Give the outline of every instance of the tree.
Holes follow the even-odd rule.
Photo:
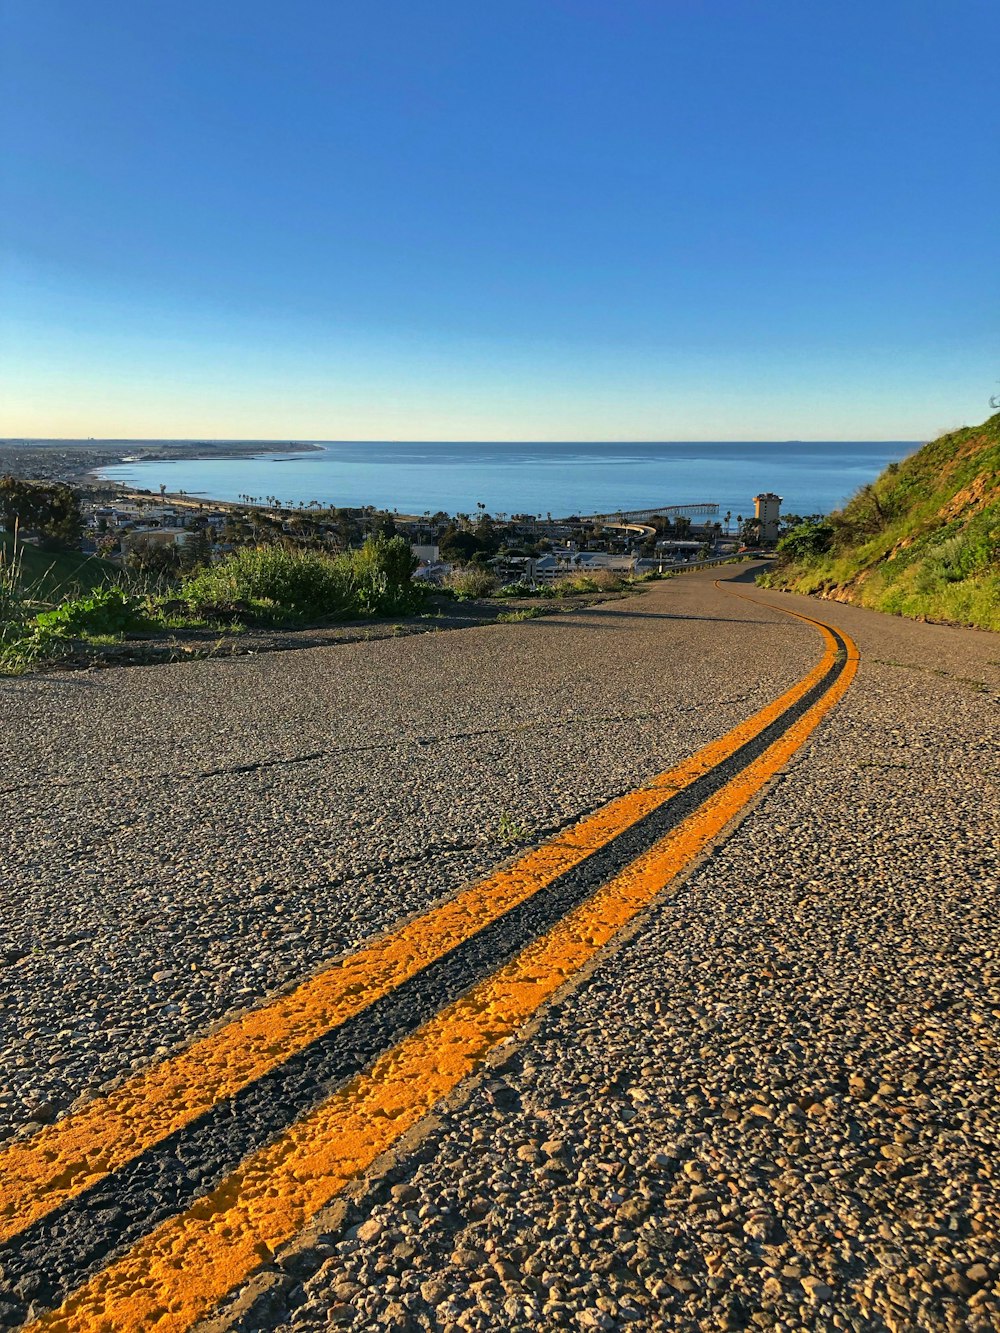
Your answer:
[[[756,518],[740,519],[740,527],[739,536],[744,546],[757,546],[761,539],[761,524]]]
[[[202,527],[193,531],[179,549],[179,564],[183,572],[188,573],[207,566],[211,564],[212,556],[212,541],[206,528]]]
[[[776,548],[778,557],[784,561],[795,562],[807,560],[828,550],[833,542],[834,528],[828,523],[806,521],[797,525],[779,540]]]
[[[452,525],[441,535],[438,542],[439,550],[442,559],[452,563],[467,563],[478,552],[484,548],[476,533],[462,530]]]
[[[77,494],[66,484],[49,485],[24,481],[8,475],[0,478],[0,516],[4,527],[11,531],[16,525],[24,530],[37,531],[43,548],[55,550],[70,550],[79,548],[82,529],[82,521]]]
[[[369,530],[371,536],[378,536],[391,537],[396,535],[396,527],[394,519],[387,513],[376,513],[371,520]]]
[[[126,560],[127,567],[158,579],[173,581],[179,574],[181,565],[179,548],[173,543],[168,544],[149,538],[137,537],[130,547]]]

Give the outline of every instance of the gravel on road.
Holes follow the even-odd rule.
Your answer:
[[[1000,941],[997,928],[999,642],[985,634],[896,622],[860,610],[815,608],[855,637],[862,650],[862,675],[807,751],[722,846],[562,1003],[550,1009],[534,1034],[461,1105],[448,1108],[422,1146],[340,1231],[329,1234],[233,1327],[296,1329],[726,1329],[990,1330],[1000,1327],[998,1039],[1000,1012]],[[767,594],[769,600],[809,613],[809,602]]]
[[[0,944],[0,1138],[27,1132],[231,1014],[288,985],[691,752],[760,707],[802,674],[818,656],[815,634],[786,618],[726,597],[714,622],[690,579],[677,579],[624,602],[545,620],[267,656],[0,681],[0,786],[8,854],[2,876],[4,923]]]
[[[447,1107],[415,1153],[234,1324],[238,1329],[707,1329],[726,1328],[988,1329],[1000,1326],[996,1092],[1000,970],[996,917],[1000,640],[762,592],[762,600],[832,621],[854,637],[863,652],[860,677],[805,752],[724,843],[658,905],[464,1102]],[[726,731],[802,675],[820,655],[816,632],[780,613],[715,590],[710,576],[692,575],[653,587],[643,597],[567,617],[338,648],[0,684],[0,768],[11,849],[3,892],[0,1115],[19,1135],[429,903]]]

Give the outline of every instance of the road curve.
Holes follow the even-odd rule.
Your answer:
[[[5,947],[29,1033],[13,1050],[76,1021],[74,1059],[51,1061],[60,1082],[34,1078],[41,1059],[24,1060],[27,1122],[0,1153],[0,1262],[8,1285],[7,1321],[41,1329],[188,1329],[213,1312],[228,1326],[278,1327],[289,1307],[297,1325],[685,1327],[707,1298],[712,1318],[777,1322],[783,1301],[815,1321],[837,1323],[842,1310],[892,1328],[891,1268],[882,1291],[841,1287],[839,1263],[764,1253],[791,1242],[773,1206],[759,1238],[742,1216],[737,1179],[676,1142],[660,1146],[626,1192],[590,1182],[594,1153],[581,1133],[594,1078],[576,1067],[561,1098],[569,1110],[566,1135],[506,1142],[543,1083],[530,1075],[539,1030],[599,994],[607,977],[661,930],[661,918],[749,838],[759,865],[766,859],[788,893],[802,895],[797,876],[778,869],[795,843],[794,826],[763,815],[817,755],[802,748],[843,695],[858,665],[852,637],[813,605],[695,576],[658,586],[642,599],[550,622],[303,653],[239,663],[105,673],[95,696],[66,682],[14,682],[11,737],[32,715],[45,718],[27,765],[5,767],[5,786],[18,794],[21,863],[37,868],[55,826],[112,823],[89,836],[73,867],[83,871],[60,916],[45,923],[70,935],[67,967],[27,915],[39,945]],[[597,1290],[559,1274],[555,1255],[536,1273],[549,1234],[532,1227],[496,1258],[507,1225],[503,1195],[519,1198],[523,1219],[539,1187],[567,1187],[595,1245],[577,1245],[576,1267],[586,1272],[606,1237],[672,1226],[672,1242],[644,1280],[632,1241],[611,1248],[631,1280]],[[782,1108],[762,1086],[748,1111],[707,1093],[703,1076],[667,1102],[703,1125],[737,1126],[743,1153],[761,1128],[833,1113],[810,1092]],[[220,970],[196,948],[213,943],[216,894],[239,897],[240,883],[221,886],[218,863],[188,834],[209,827],[211,849],[277,868],[270,882],[256,883],[237,930],[224,932],[243,967]],[[143,978],[144,952],[106,918],[99,933],[82,930],[127,864],[130,889],[155,889],[158,967]],[[630,1115],[610,1096],[626,1139],[656,1101],[657,1074],[670,1087],[692,1048],[663,1040],[646,1057],[628,1094]],[[500,1131],[489,1157],[504,1181],[512,1170],[531,1177],[523,1191],[501,1191],[487,1211],[440,1206],[441,1196],[463,1196],[461,1167],[483,1158],[475,1144]],[[995,1274],[980,1271],[971,1222],[969,1262],[937,1299],[989,1320]],[[472,808],[494,810],[490,838],[413,828],[414,796],[438,818]],[[558,1060],[622,1063],[634,1051],[601,1021],[591,1042],[554,1039]],[[919,1141],[903,1111],[891,1142],[878,1143],[880,1176],[907,1179]],[[437,1106],[472,1138],[457,1163],[425,1117]],[[505,1053],[528,1084],[468,1080],[486,1059]],[[138,860],[123,847],[116,796],[145,821]],[[678,1271],[675,1242],[686,1225],[716,1248]],[[610,730],[632,739],[632,754],[590,775]],[[94,968],[95,936],[140,956],[121,967]],[[557,775],[565,782],[562,818],[539,825],[541,797]],[[627,1186],[635,1152],[602,1150],[599,1166]],[[31,991],[45,965],[64,971],[71,985],[61,997]],[[102,1012],[118,1042],[88,1039],[80,1015]],[[59,728],[89,741],[52,768]],[[953,648],[988,637],[906,626]],[[662,998],[664,958],[642,968],[643,989]],[[853,1094],[877,1106],[883,1092],[860,1073]],[[704,937],[703,905],[687,928],[681,951]],[[721,1257],[735,1236],[747,1250],[729,1273]],[[467,1205],[491,1190],[465,1169]],[[737,833],[705,862],[704,853],[743,814]],[[734,655],[755,684],[733,692]],[[61,1083],[82,1090],[75,1107],[58,1106]],[[408,1207],[426,1169],[431,1199]],[[256,674],[281,694],[240,689]],[[76,1069],[101,1070],[104,1087],[88,1086]],[[870,1023],[846,1022],[855,1039],[871,1037]],[[266,821],[263,857],[246,855]],[[468,779],[491,771],[485,799]],[[302,874],[322,849],[323,877]],[[789,634],[788,614],[814,623]],[[175,1039],[149,1049],[164,1024]],[[351,831],[339,847],[328,826]]]

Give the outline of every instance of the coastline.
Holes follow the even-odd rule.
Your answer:
[[[323,452],[323,445],[288,441],[180,441],[173,443],[114,440],[19,440],[9,438],[0,440],[0,475],[12,475],[25,480],[56,482],[85,487],[99,487],[128,492],[136,489],[99,476],[100,469],[131,461],[146,462],[224,458],[234,460],[281,453],[294,454]],[[211,496],[198,497],[206,502],[213,502]]]
[[[241,508],[249,502],[245,490],[264,496],[279,489],[288,508],[300,508],[316,496],[341,508],[375,508],[385,512],[430,513],[543,513],[610,514],[666,504],[717,502],[721,513],[748,514],[752,495],[765,490],[781,494],[789,513],[829,513],[887,466],[912,452],[909,442],[813,442],[792,458],[782,442],[564,442],[559,446],[505,442],[366,442],[251,440],[20,439],[0,438],[0,471],[33,481],[71,484],[92,498],[160,496],[159,483],[167,481],[170,502]],[[125,474],[122,478],[107,478],[108,469]],[[242,459],[244,468],[221,466]]]

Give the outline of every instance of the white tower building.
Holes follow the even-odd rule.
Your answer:
[[[782,497],[770,492],[758,494],[754,497],[755,515],[759,528],[761,542],[770,543],[777,541],[779,530],[779,514]]]

